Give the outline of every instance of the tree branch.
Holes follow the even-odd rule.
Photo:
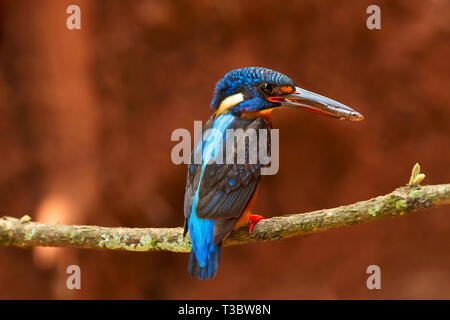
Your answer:
[[[390,217],[400,216],[429,208],[450,204],[450,183],[440,185],[416,186],[401,187],[386,195],[344,206],[301,214],[286,215],[263,220],[255,225],[252,236],[248,234],[248,228],[244,226],[234,232],[224,240],[224,245],[234,245],[271,240],[280,240],[290,237],[301,235],[373,221]],[[28,216],[19,219],[5,216],[0,219],[0,245],[24,248],[37,246],[68,247],[90,249],[102,249],[136,251],[150,251],[161,250],[177,252],[189,252],[191,248],[189,237],[183,238],[183,228],[136,228],[110,227],[46,224],[31,222]]]

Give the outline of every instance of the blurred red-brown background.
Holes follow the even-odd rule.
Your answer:
[[[429,184],[450,183],[450,89],[450,2],[445,0],[423,1],[376,1],[381,8],[381,30],[366,29],[366,9],[373,1],[129,1],[0,1],[0,214],[20,217],[27,214],[39,222],[139,227],[170,227],[183,225],[183,202],[186,167],[171,163],[171,132],[178,127],[193,130],[193,120],[207,120],[214,84],[229,70],[244,66],[265,66],[289,75],[302,87],[341,101],[364,114],[367,120],[360,123],[337,121],[303,112],[275,111],[272,122],[280,129],[280,169],[278,175],[264,178],[254,211],[267,217],[342,205],[384,194],[407,182],[414,162],[420,162]],[[187,269],[188,254],[114,252],[68,249],[34,249],[0,248],[0,298],[178,298],[290,298],[450,298],[450,208],[443,207],[422,213],[283,241],[223,248],[218,276],[206,282],[188,278]],[[382,267],[382,290],[369,291],[366,286],[366,268],[373,263]],[[66,290],[66,266],[77,263],[82,270],[82,290]],[[72,3],[81,6],[81,30],[66,29],[66,7]]]

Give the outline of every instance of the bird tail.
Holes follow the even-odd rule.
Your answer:
[[[214,277],[217,272],[219,264],[221,245],[212,245],[212,250],[208,254],[205,266],[201,267],[198,261],[193,250],[191,252],[188,267],[188,271],[191,277],[193,278],[197,276],[200,280],[208,279]]]

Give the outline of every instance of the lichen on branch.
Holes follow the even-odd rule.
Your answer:
[[[396,189],[392,193],[352,204],[331,209],[326,209],[300,214],[286,215],[263,220],[256,224],[251,235],[248,234],[248,228],[244,226],[233,232],[224,241],[225,246],[272,240],[280,240],[290,237],[296,236],[373,221],[390,217],[400,216],[438,206],[450,204],[450,184],[424,186],[410,185]],[[31,221],[29,216],[25,216],[20,219],[5,216],[0,219],[0,245],[24,248],[40,246],[137,251],[143,252],[156,251],[189,252],[191,248],[189,237],[183,238],[183,228],[135,228],[48,224],[44,224]],[[417,178],[418,171],[414,173]]]

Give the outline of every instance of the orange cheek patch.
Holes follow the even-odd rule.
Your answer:
[[[254,119],[252,118],[262,117],[266,119],[267,120],[269,120],[270,114],[271,116],[272,109],[265,109],[267,110],[252,112],[242,113],[242,116],[245,118]]]
[[[272,109],[269,109],[265,110],[258,112],[259,115],[263,117],[268,117],[270,116],[272,111],[273,111]]]
[[[290,86],[281,86],[280,89],[283,93],[292,93],[294,90],[294,88]]]

